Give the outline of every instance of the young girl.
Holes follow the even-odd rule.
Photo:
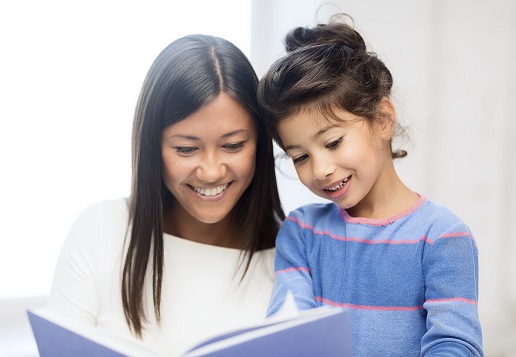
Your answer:
[[[275,281],[268,315],[276,314],[288,292],[292,291],[299,309],[307,309],[322,305],[342,306],[348,308],[352,334],[354,356],[483,356],[481,332],[477,308],[478,288],[478,259],[476,243],[468,227],[449,210],[410,190],[399,178],[393,164],[393,159],[405,156],[405,151],[392,151],[391,144],[396,124],[396,111],[389,97],[393,81],[389,71],[381,60],[367,50],[363,38],[350,26],[339,21],[311,28],[296,28],[286,36],[287,55],[274,63],[259,84],[259,100],[266,112],[274,139],[293,161],[301,182],[315,194],[328,199],[333,203],[307,205],[291,212],[281,228],[276,242]]]
[[[192,35],[178,39],[165,48],[154,61],[142,86],[133,124],[133,173],[132,192],[129,198],[101,202],[85,210],[76,220],[61,251],[48,301],[48,308],[76,322],[94,326],[129,343],[141,341],[156,355],[177,356],[200,340],[220,332],[263,320],[273,284],[273,259],[275,238],[284,215],[281,208],[275,178],[272,140],[260,117],[256,93],[258,78],[244,54],[226,39],[205,35]]]

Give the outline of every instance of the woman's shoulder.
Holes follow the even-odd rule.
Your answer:
[[[120,198],[118,199],[104,200],[90,205],[80,212],[71,227],[67,239],[68,242],[82,242],[85,244],[96,244],[100,238],[105,242],[112,240],[112,238],[105,240],[106,236],[117,237],[123,237],[127,228],[128,220],[128,198]]]
[[[101,220],[117,221],[122,220],[126,221],[128,217],[129,203],[128,198],[119,198],[117,199],[113,199],[100,201],[92,204],[83,209],[80,213],[76,219],[76,223],[79,222],[86,221],[89,223],[97,222]]]
[[[96,202],[89,205],[83,209],[80,215],[85,215],[98,213],[105,214],[110,214],[110,215],[119,213],[128,212],[129,204],[129,200],[126,196],[125,198],[108,199]]]

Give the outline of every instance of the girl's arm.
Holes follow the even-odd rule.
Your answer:
[[[301,232],[297,223],[289,216],[284,222],[278,234],[276,242],[275,265],[275,281],[267,315],[271,316],[278,312],[284,302],[288,292],[290,291],[295,299],[298,309],[303,310],[313,308],[317,306],[314,296],[313,290],[312,279],[306,256],[305,238]]]
[[[476,244],[468,227],[463,224],[458,224],[441,233],[427,246],[423,259],[426,289],[424,307],[427,312],[427,331],[422,340],[422,355],[427,356],[439,355],[468,356],[483,356],[482,343],[482,335],[478,312],[478,253]]]

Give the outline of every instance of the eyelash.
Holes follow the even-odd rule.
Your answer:
[[[237,151],[243,148],[245,143],[245,142],[242,141],[242,142],[231,143],[223,145],[223,149],[224,148],[230,151]]]
[[[222,148],[226,149],[227,151],[234,152],[238,151],[244,147],[245,143],[246,142],[238,142],[236,143],[231,143],[223,145]],[[176,152],[182,155],[187,155],[192,154],[199,149],[198,148],[198,147],[193,146],[191,147],[175,147]]]
[[[177,153],[182,154],[190,154],[199,149],[196,147],[175,147]]]
[[[343,136],[325,145],[325,149],[333,150],[339,147],[343,140]],[[292,159],[294,165],[299,165],[303,163],[308,159],[308,154],[304,154],[300,156]]]
[[[332,150],[337,148],[338,147],[339,147],[343,140],[343,137],[341,137],[325,145],[325,148]]]
[[[307,160],[308,156],[308,155],[305,154],[298,157],[292,159],[294,165],[298,165],[303,163]]]

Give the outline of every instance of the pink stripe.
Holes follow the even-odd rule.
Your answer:
[[[454,238],[469,237],[474,243],[476,247],[476,242],[474,238],[470,233],[466,231],[467,232],[459,232],[444,234],[440,236],[439,237],[439,238],[448,239]]]
[[[302,228],[311,230],[314,234],[319,235],[325,235],[330,237],[330,238],[342,241],[349,241],[362,243],[367,244],[388,244],[392,245],[405,244],[418,244],[422,240],[431,244],[433,243],[433,240],[426,238],[428,237],[423,236],[419,239],[409,240],[373,240],[354,237],[343,237],[335,235],[326,230],[322,231],[317,231],[311,226],[302,222],[296,218],[290,216],[285,219],[295,222]]]
[[[381,306],[361,305],[346,303],[338,303],[324,298],[316,295],[315,299],[329,305],[348,308],[353,309],[361,310],[380,311],[414,311],[419,310],[425,308],[422,306]],[[459,297],[454,298],[446,298],[438,299],[426,300],[426,303],[456,302],[455,301],[463,302],[474,305],[477,305],[477,301]]]
[[[421,236],[421,240],[422,240],[430,244],[433,244],[434,242],[435,241],[425,236]]]
[[[426,300],[427,303],[434,303],[447,302],[451,302],[458,301],[463,302],[474,305],[477,305],[477,301],[469,299],[458,297],[454,297],[456,298],[448,298],[436,299]]]
[[[468,232],[457,232],[455,233],[450,233],[439,236],[439,238],[455,238],[464,237],[468,237],[473,240],[474,240],[474,237]]]
[[[339,210],[341,215],[347,223],[363,224],[375,226],[383,226],[388,225],[394,222],[399,219],[404,217],[410,214],[416,210],[423,205],[426,200],[426,197],[418,193],[419,197],[418,201],[413,205],[406,210],[394,216],[383,219],[373,219],[361,217],[353,217],[348,214],[347,211],[341,208]]]
[[[284,273],[294,271],[304,271],[308,273],[310,273],[310,270],[308,268],[302,267],[292,267],[285,269],[276,271],[275,274]]]
[[[317,296],[315,299],[329,305],[361,310],[387,311],[414,311],[418,310],[423,309],[423,306],[380,306],[360,305],[345,303],[337,303],[321,297]]]

